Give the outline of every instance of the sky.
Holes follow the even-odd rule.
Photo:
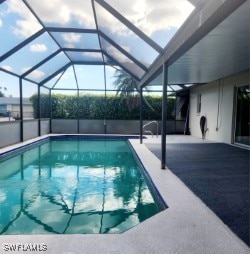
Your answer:
[[[187,0],[128,0],[124,1],[116,0],[107,0],[105,1],[136,26],[163,49],[194,8]],[[75,33],[51,33],[57,42],[47,33],[43,33],[38,37],[19,50],[19,51],[0,62],[0,68],[10,71],[19,75],[23,74],[50,55],[59,49],[58,43],[61,47],[73,48],[91,49],[100,49],[100,46],[97,34]],[[91,0],[27,0],[28,3],[39,17],[45,26],[57,27],[96,29],[96,24],[93,15]],[[1,43],[0,52],[0,57],[19,44],[40,30],[42,26],[21,0],[6,0],[0,6],[0,38]],[[158,52],[146,43],[137,35],[129,29],[100,5],[95,1],[95,6],[98,28],[115,42],[129,54],[133,55],[137,60],[147,67],[151,65],[158,55]],[[36,82],[40,82],[53,73],[59,68],[64,66],[72,60],[76,60],[101,61],[101,54],[92,52],[80,53],[70,52],[67,57],[64,53],[58,54],[46,64],[33,71],[26,77]],[[103,87],[103,67],[97,66],[81,66],[75,66],[80,88],[90,88],[95,89]],[[135,75],[141,78],[145,72],[139,67],[104,39],[102,37],[101,41],[103,48],[116,60],[120,62]],[[0,71],[0,87],[7,87],[7,95],[18,96],[18,79],[11,77]],[[56,86],[67,89],[69,85],[75,86],[73,67],[69,67]],[[110,67],[106,69],[108,88],[112,89],[114,69]],[[27,84],[29,87],[26,92],[29,95],[37,90],[35,85]]]

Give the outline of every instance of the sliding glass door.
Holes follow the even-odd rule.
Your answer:
[[[246,86],[237,87],[236,92],[236,108],[235,129],[235,135],[234,139],[235,143],[237,143],[249,146],[250,144],[250,121],[249,117],[250,109],[249,111],[250,103],[249,105],[250,93],[250,85],[246,85]]]

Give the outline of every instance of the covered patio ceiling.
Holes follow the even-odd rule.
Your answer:
[[[210,1],[200,12],[194,13],[170,42],[167,46],[163,55],[156,60],[148,72],[141,80],[142,85],[147,84],[155,86],[162,84],[162,63],[168,62],[168,83],[173,85],[194,84],[199,84],[206,83],[250,69],[250,28],[249,24],[250,0],[228,1],[217,1]]]
[[[250,68],[249,54],[250,48],[250,31],[248,14],[250,10],[250,0],[219,0],[215,1],[193,0],[164,1],[158,0],[153,3],[149,1],[129,0],[125,2],[116,0],[89,0],[85,1],[75,0],[48,1],[32,0],[0,0],[0,33],[1,37],[0,60],[0,76],[2,71],[45,87],[47,82],[61,76],[70,67],[76,65],[107,65],[123,70],[139,81],[141,86],[150,85],[162,85],[162,64],[168,62],[168,83],[173,85],[171,90],[179,90],[190,86],[186,84],[204,83],[236,73]]]

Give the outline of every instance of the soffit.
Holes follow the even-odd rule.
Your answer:
[[[172,84],[201,83],[205,83],[225,77],[246,70],[250,68],[250,27],[249,23],[250,1],[246,1],[226,19],[204,37],[169,67],[169,83]]]

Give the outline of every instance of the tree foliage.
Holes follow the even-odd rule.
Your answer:
[[[139,106],[139,97],[140,91],[139,82],[134,79],[133,77],[126,73],[122,71],[118,70],[115,71],[114,77],[115,81],[113,83],[114,86],[117,90],[117,95],[120,95],[121,98],[126,100],[127,106],[129,110],[133,110],[135,108]],[[151,110],[156,114],[158,114],[158,113],[152,105],[148,102],[147,98],[143,97],[144,104]],[[161,114],[157,115],[160,116],[160,115]]]
[[[5,97],[5,95],[3,91],[5,91],[6,93],[7,89],[6,87],[0,87],[0,97]]]
[[[41,112],[41,118],[50,118],[50,106],[52,110],[52,118],[71,119],[91,119],[137,120],[140,118],[140,106],[138,105],[132,109],[129,110],[127,106],[127,99],[119,96],[109,95],[106,96],[102,95],[80,95],[78,101],[77,95],[64,95],[60,94],[52,95],[51,100],[51,105],[50,102],[49,95],[43,95],[42,93],[41,98],[40,108]],[[155,112],[148,108],[148,106],[143,103],[143,119],[148,120],[161,120],[161,111],[162,100],[160,96],[145,96],[147,101],[155,108]],[[175,100],[169,97],[168,102],[168,119],[172,119],[174,117],[171,114],[174,108],[175,104]],[[35,116],[38,117],[38,97],[36,94],[31,97],[31,100],[34,108]]]

